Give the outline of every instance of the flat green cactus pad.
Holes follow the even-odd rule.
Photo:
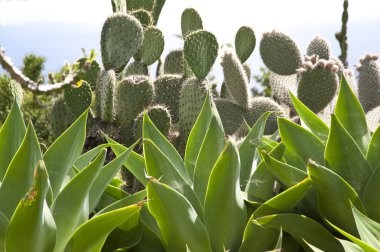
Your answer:
[[[50,112],[50,120],[52,128],[53,134],[56,137],[60,136],[75,120],[76,119],[67,106],[65,102],[65,98],[62,96],[55,100],[55,101]]]
[[[188,8],[183,11],[181,18],[181,24],[182,36],[185,37],[191,33],[198,30],[202,30],[203,29],[203,25],[202,20],[199,14],[195,9],[191,8]]]
[[[158,20],[163,7],[165,3],[165,0],[158,0],[154,1],[156,2],[154,7],[152,11],[152,16],[154,21],[154,25],[157,25]]]
[[[127,7],[128,11],[139,10],[139,9],[143,9],[147,11],[152,11],[156,3],[156,1],[154,0],[126,0]]]
[[[263,61],[266,66],[272,71],[280,75],[288,75],[295,74],[297,69],[302,66],[302,60],[300,51],[296,43],[288,36],[280,32],[276,31],[264,33],[260,45],[260,53]]]
[[[236,53],[240,61],[243,63],[249,58],[253,51],[256,45],[256,39],[254,31],[250,27],[246,26],[242,26],[237,32],[235,38],[235,47]]]
[[[215,104],[221,119],[225,133],[229,135],[233,135],[241,126],[243,122],[243,117],[244,113],[242,108],[239,105],[227,100],[221,99],[215,99]]]
[[[144,38],[141,50],[142,50],[142,60],[146,65],[150,65],[157,61],[160,57],[164,49],[164,37],[162,33],[158,28],[151,26],[152,27],[147,27],[144,32]]]
[[[147,66],[144,62],[138,61],[133,61],[133,62],[127,65],[125,72],[125,77],[133,75],[149,75],[149,71]]]
[[[22,88],[20,84],[16,81],[14,80],[10,80],[9,86],[10,88],[10,94],[12,95],[13,101],[14,99],[17,103],[19,107],[21,107],[23,102],[24,97],[24,93]]]
[[[92,99],[92,93],[90,85],[87,82],[83,81],[79,87],[75,87],[71,86],[66,87],[64,91],[64,95],[65,101],[68,107],[73,114],[77,117],[78,117],[91,105]]]
[[[202,79],[206,77],[213,65],[215,61],[218,54],[218,43],[215,36],[211,33],[203,30],[199,30],[188,35],[185,40],[184,49],[184,56],[188,65],[197,78]]]
[[[331,56],[331,51],[330,47],[328,43],[325,39],[318,35],[314,37],[310,42],[307,49],[307,55],[311,56],[314,55],[318,55],[320,59],[322,59],[329,60]]]
[[[131,14],[138,19],[142,26],[145,28],[149,26],[153,25],[153,19],[149,11],[147,11],[143,9],[139,9],[137,10],[131,11],[130,14]]]
[[[143,28],[139,21],[133,16],[128,14],[116,13],[107,19],[103,26],[101,34],[101,54],[104,67],[107,70],[114,69],[117,73],[124,69],[131,57],[135,54],[142,43],[143,39]]]
[[[163,69],[165,74],[183,74],[184,70],[184,64],[183,51],[181,50],[174,50],[170,52],[169,53],[166,57],[163,65]]]
[[[81,70],[80,75],[79,73],[78,78],[83,80],[90,84],[91,88],[95,88],[97,78],[100,71],[100,66],[98,62],[96,60],[90,61],[89,60],[85,58],[82,58],[77,61],[79,63],[79,67]]]
[[[171,118],[169,110],[164,106],[160,105],[155,105],[155,106],[147,108],[147,109],[138,115],[134,122],[133,130],[135,139],[138,139],[142,137],[142,124],[144,113],[146,113],[161,133],[165,136],[167,136],[171,127]]]
[[[114,109],[114,99],[116,82],[116,78],[115,73],[112,69],[108,71],[103,71],[100,73],[95,91],[95,102],[97,115],[100,120],[110,123],[113,121],[115,112]]]

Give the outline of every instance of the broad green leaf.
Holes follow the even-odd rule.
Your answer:
[[[243,198],[240,189],[240,162],[237,147],[229,140],[211,172],[209,179],[205,200],[205,222],[207,230],[209,234],[211,245],[213,251],[237,251],[240,245],[243,235],[244,228],[247,220],[247,214]]]
[[[114,203],[119,200],[123,199],[126,197],[130,196],[130,194],[119,188],[111,185],[108,185],[106,188],[99,201],[96,208],[98,209],[102,209]]]
[[[33,185],[34,177],[34,171],[37,165],[38,161],[42,159],[42,155],[35,131],[32,124],[29,124],[26,134],[19,149],[14,156],[3,179],[0,189],[0,211],[9,219],[10,219],[19,202]]]
[[[93,211],[97,205],[103,193],[111,181],[115,176],[125,162],[129,157],[137,142],[135,142],[129,149],[124,152],[119,156],[110,162],[101,169],[99,174],[96,178],[90,190],[89,195],[89,212]]]
[[[280,233],[275,247],[274,250],[275,251],[276,251],[280,252],[282,249],[282,247],[283,233],[282,229],[280,229]]]
[[[372,175],[372,171],[370,166],[363,155],[358,146],[338,120],[335,115],[331,115],[331,127],[329,137],[327,143],[326,142],[325,158],[329,168],[348,182],[356,191],[361,199],[362,199],[366,183]]]
[[[166,184],[186,197],[190,202],[194,208],[201,219],[203,220],[203,209],[201,204],[195,193],[188,183],[187,185],[185,180],[163,152],[149,139],[145,139],[143,147],[146,165],[147,173],[150,177],[151,176],[156,179],[160,179],[161,182]]]
[[[239,148],[239,154],[241,162],[240,181],[241,189],[244,190],[253,172],[253,166],[258,157],[257,149],[253,141],[262,139],[264,132],[266,122],[271,113],[267,112],[262,114],[256,122],[250,131],[241,144]]]
[[[81,153],[84,145],[86,134],[86,126],[88,110],[87,110],[60,136],[59,136],[46,152],[43,157],[49,174],[49,178],[54,198],[56,198],[60,190],[66,175],[71,168]]]
[[[113,144],[107,143],[105,144],[103,144],[99,145],[92,149],[86,152],[80,156],[78,158],[75,162],[74,165],[77,169],[81,170],[87,166],[104,148],[107,148],[111,146]]]
[[[117,227],[122,223],[127,221],[139,213],[140,207],[139,205],[132,205],[126,207],[111,211],[97,216],[93,218],[86,222],[77,229],[70,238],[70,239],[64,251],[67,252],[100,252],[105,241],[110,233]]]
[[[365,252],[361,247],[354,243],[346,240],[340,239],[338,239],[340,243],[341,243],[343,247],[345,252]]]
[[[246,187],[246,192],[249,200],[252,200],[262,202],[266,201],[274,196],[274,191],[275,177],[270,173],[266,167],[266,164],[264,160],[262,160],[252,174]],[[285,146],[281,143],[275,148],[269,154],[278,159],[281,159],[285,151]]]
[[[159,227],[156,220],[149,210],[147,202],[144,202],[144,203],[141,210],[141,216],[140,220],[144,225],[147,228],[159,239],[161,240],[161,235]]]
[[[156,127],[150,119],[147,114],[144,114],[143,121],[143,140],[149,139],[161,150],[173,166],[180,173],[183,178],[191,187],[192,181],[189,176],[183,161],[181,157],[175,148]]]
[[[379,184],[380,186],[380,169],[378,168],[377,168],[373,175],[370,178],[365,188],[363,198],[363,203],[366,210],[368,216],[374,220],[380,223],[380,214],[379,210],[380,208],[380,202],[379,197],[380,189]]]
[[[190,203],[185,197],[173,189],[153,179],[147,183],[148,201],[148,206],[149,210],[156,219],[161,232],[163,243],[167,251],[172,252],[183,251],[187,251],[187,250],[200,252],[207,251],[211,252],[210,243],[206,228]]]
[[[144,157],[143,157],[137,153],[132,151],[131,155],[130,156],[124,164],[125,167],[136,177],[139,182],[146,186],[148,180],[145,175],[145,162]],[[107,135],[103,134],[105,137],[108,143],[112,143],[111,148],[117,157],[127,149],[126,147],[119,144],[115,141],[108,137]]]
[[[328,126],[311,110],[306,106],[295,96],[290,92],[290,94],[294,108],[302,121],[311,131],[313,133],[322,141],[324,142],[326,141],[328,136],[329,130]]]
[[[165,252],[165,248],[164,248],[161,240],[149,229],[144,225],[142,225],[142,235],[141,242],[134,247],[128,250],[128,252],[147,252],[145,251],[154,252]]]
[[[95,214],[98,215],[115,210],[123,207],[132,205],[141,202],[146,198],[147,194],[146,190],[143,190],[139,192],[129,196],[117,201],[98,212],[98,213]]]
[[[278,230],[272,229],[265,229],[261,226],[254,223],[254,219],[256,219],[267,215],[293,212],[299,201],[303,198],[305,194],[309,189],[311,185],[311,181],[306,179],[293,187],[279,194],[266,202],[259,207],[252,215],[245,228],[243,242],[239,251],[241,252],[248,251],[266,251],[274,247],[273,246],[272,242],[279,234]]]
[[[278,124],[281,138],[287,149],[288,149],[297,155],[306,164],[309,159],[314,160],[320,164],[324,165],[324,151],[325,147],[322,141],[312,133],[300,126],[284,118],[278,118]]]
[[[70,237],[77,227],[83,223],[88,219],[89,211],[89,193],[92,186],[101,169],[106,157],[106,150],[104,149],[89,165],[78,173],[63,189],[57,196],[51,207],[52,213],[57,226],[57,243],[54,251],[58,252],[64,249]]]
[[[295,237],[301,238],[308,243],[324,251],[333,251],[335,252],[344,251],[342,246],[336,238],[331,234],[320,224],[312,219],[302,215],[292,214],[279,214],[275,215],[271,215],[259,218],[255,220],[256,223],[266,228],[270,228],[281,229]]]
[[[331,226],[340,233],[344,236],[346,237],[352,241],[356,244],[366,252],[378,252],[378,250],[374,248],[360,239],[353,235],[348,232],[345,231],[337,226],[336,226],[330,222],[327,221],[329,224]]]
[[[334,113],[337,118],[341,123],[348,133],[354,140],[364,154],[366,153],[370,140],[370,136],[368,128],[364,111],[359,102],[357,98],[350,88],[344,76],[342,74],[342,79]]]
[[[309,177],[313,184],[313,188],[315,188],[317,192],[319,209],[322,217],[336,225],[357,236],[357,231],[351,209],[351,203],[360,210],[364,212],[364,208],[356,192],[346,181],[337,174],[330,170],[313,162],[309,162],[308,167]]]
[[[363,214],[354,207],[352,207],[353,214],[355,219],[355,221],[361,240],[366,243],[370,245],[378,250],[380,250],[380,224],[369,218]]]
[[[13,252],[28,251],[33,252],[50,252],[54,250],[56,239],[56,226],[54,220],[46,202],[45,198],[49,189],[49,185],[48,174],[44,163],[41,159],[37,165],[34,176],[34,185],[20,202],[17,207],[9,223],[6,235],[6,252]]]
[[[380,150],[380,127],[378,127],[372,136],[368,149],[366,158],[369,164],[371,165],[372,169],[372,170],[376,171],[380,166],[380,154],[379,156]]]
[[[5,251],[5,237],[7,229],[9,222],[9,221],[0,211],[0,251]]]
[[[215,164],[223,150],[225,143],[224,132],[222,123],[218,115],[214,104],[212,117],[202,144],[199,153],[194,170],[194,186],[193,184],[194,191],[197,195],[202,204],[203,202],[204,204],[206,192],[208,185],[211,172]]]
[[[26,133],[26,129],[20,109],[17,102],[14,102],[13,106],[0,130],[0,181],[2,181],[4,176],[11,161],[21,144]]]
[[[210,97],[207,95],[200,113],[190,133],[188,138],[186,147],[184,160],[186,168],[190,178],[194,178],[194,171],[197,159],[202,145],[206,134],[209,128],[210,123],[212,116],[212,112]]]
[[[265,152],[262,153],[265,162],[267,170],[281,183],[287,188],[289,188],[295,185],[304,179],[308,176],[307,173],[299,169],[278,160],[269,155]]]

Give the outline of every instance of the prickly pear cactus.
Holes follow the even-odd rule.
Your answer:
[[[270,83],[272,94],[272,98],[277,102],[280,104],[283,104],[290,107],[293,107],[292,101],[290,96],[289,91],[293,93],[294,94],[296,94],[297,90],[297,74],[289,75],[285,76],[283,75],[279,75],[273,72],[270,72]]]
[[[16,101],[19,107],[21,107],[23,102],[24,97],[24,93],[22,88],[20,84],[16,81],[14,80],[10,80],[9,84],[9,88],[10,94],[15,101]]]
[[[151,13],[154,21],[154,25],[157,25],[158,20],[161,13],[163,7],[166,1],[167,0],[155,0],[155,4],[153,8]]]
[[[356,68],[359,73],[358,82],[358,89],[359,99],[362,106],[365,112],[367,112],[376,107],[380,105],[380,66],[378,62],[378,55],[367,54],[360,59],[360,64],[357,65]]]
[[[179,103],[179,128],[180,134],[182,139],[186,140],[200,112],[202,108],[205,98],[209,93],[207,80],[200,80],[196,78],[190,78],[185,81],[182,88]]]
[[[143,40],[143,28],[139,21],[136,18],[129,14],[117,13],[109,17],[104,24],[101,33],[101,53],[103,65],[106,70],[113,69],[117,72],[120,72],[126,66],[130,59],[137,51],[141,45]]]
[[[97,117],[103,121],[110,123],[113,121],[115,115],[114,102],[115,91],[116,81],[116,76],[114,70],[105,71],[103,69],[99,75],[95,91],[95,104]]]
[[[226,51],[222,58],[221,64],[223,68],[224,77],[225,83],[228,93],[236,103],[240,105],[243,109],[247,110],[249,105],[249,92],[248,81],[246,73],[240,61],[235,54]]]
[[[144,62],[138,61],[133,61],[133,62],[127,65],[125,72],[125,77],[133,75],[149,75],[149,71],[147,66]]]
[[[144,38],[143,43],[141,48],[142,52],[142,57],[141,55],[142,60],[146,65],[150,65],[152,64],[159,59],[164,49],[164,37],[161,31],[157,28],[152,26],[153,27],[147,27],[144,32]]]
[[[233,135],[241,126],[243,122],[244,111],[243,110],[239,105],[235,103],[228,100],[222,99],[216,99],[215,102],[216,107],[220,116],[225,133],[229,135]]]
[[[366,118],[369,129],[371,132],[375,132],[378,127],[379,127],[380,123],[380,106],[374,108],[368,112],[367,111]]]
[[[172,51],[167,55],[163,64],[163,70],[165,74],[183,74],[184,70],[184,62],[183,51],[179,49],[180,50],[174,50]]]
[[[260,43],[260,53],[263,61],[266,66],[272,71],[280,75],[288,75],[295,74],[297,69],[302,66],[302,60],[300,51],[296,43],[288,36],[283,33],[273,30],[275,31],[264,33],[262,39]]]
[[[155,0],[126,0],[127,7],[128,11],[138,10],[143,9],[147,11],[152,11],[155,5]]]
[[[115,104],[116,110],[116,118],[119,125],[124,126],[129,126],[141,111],[148,107],[152,102],[154,94],[154,87],[152,82],[148,76],[129,76],[125,78],[117,85],[116,92],[116,100]]]
[[[288,112],[282,107],[272,99],[267,97],[256,97],[251,99],[249,111],[245,115],[245,119],[248,124],[252,127],[262,114],[269,111],[275,114],[270,115],[267,121],[264,133],[268,135],[272,134],[278,129],[277,122],[277,117],[282,116],[288,117]]]
[[[156,105],[151,107],[150,107],[145,110],[138,115],[134,122],[133,130],[135,139],[138,139],[142,137],[142,124],[144,113],[146,113],[152,121],[154,124],[160,131],[164,136],[168,135],[172,125],[171,120],[170,112],[169,111],[165,106],[160,105]]]
[[[195,9],[191,8],[188,8],[183,11],[181,18],[181,25],[182,35],[184,38],[191,33],[198,30],[202,30],[203,28],[203,23],[201,18],[199,14]]]
[[[299,70],[300,78],[299,76],[298,94],[298,98],[309,108],[314,112],[318,113],[324,109],[332,100],[336,94],[337,89],[339,84],[339,78],[337,72],[339,71],[339,67],[333,61],[319,60],[317,56],[310,57],[306,56],[304,66]]]
[[[91,88],[95,88],[96,82],[100,71],[100,67],[98,62],[95,60],[89,60],[86,58],[82,58],[77,61],[79,64],[79,69],[83,70],[78,74],[78,78],[83,80],[90,84]]]
[[[92,99],[92,93],[90,85],[86,82],[82,81],[80,85],[81,86],[73,87],[75,86],[70,86],[66,87],[64,91],[64,95],[65,101],[68,107],[73,114],[74,116],[78,117],[91,105]]]
[[[52,108],[51,107],[50,116],[50,120],[54,137],[57,137],[61,135],[75,120],[76,119],[66,104],[65,100],[66,99],[62,96],[55,100],[55,101]]]
[[[243,63],[249,58],[253,51],[256,45],[256,39],[254,31],[250,27],[246,26],[242,26],[237,32],[235,38],[235,47],[236,53],[240,61]]]
[[[140,23],[144,28],[148,27],[152,25],[153,25],[153,18],[150,13],[150,12],[143,9],[139,9],[137,10],[131,11],[130,14],[134,16]]]
[[[327,41],[322,37],[318,35],[314,37],[310,42],[307,49],[307,55],[311,56],[314,55],[319,55],[317,56],[321,59],[329,60],[331,56],[331,50],[329,45]]]
[[[183,77],[180,75],[163,75],[155,80],[154,84],[155,88],[155,92],[154,103],[164,105],[169,110],[172,117],[172,122],[177,123],[179,119],[179,102],[182,88],[184,81]]]
[[[215,61],[218,54],[218,43],[215,36],[211,33],[203,30],[199,30],[192,33],[186,37],[184,45],[184,55],[186,62],[192,71],[198,79],[204,79],[207,75],[212,67]]]

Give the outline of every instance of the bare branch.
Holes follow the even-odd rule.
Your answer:
[[[61,91],[68,85],[75,85],[78,80],[75,73],[71,73],[65,78],[63,82],[52,84],[39,84],[33,81],[24,75],[21,70],[14,66],[10,58],[6,56],[4,48],[0,46],[0,64],[10,75],[13,79],[20,83],[23,88],[37,93],[46,93],[57,92]]]

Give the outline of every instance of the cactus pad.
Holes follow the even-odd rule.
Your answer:
[[[335,61],[318,60],[318,57],[312,57],[311,61],[305,61],[303,68],[299,69],[299,74],[298,97],[303,103],[315,113],[318,113],[324,109],[332,100],[336,94],[337,89],[339,84],[339,78],[337,73],[340,68],[333,62]]]
[[[119,72],[126,66],[130,59],[136,52],[141,45],[143,40],[143,28],[139,21],[131,15],[127,14],[118,13],[109,17],[104,24],[101,33],[101,52],[103,64],[106,70],[113,69],[117,72]]]
[[[181,25],[182,35],[184,38],[191,33],[198,30],[202,30],[203,29],[203,25],[202,20],[199,14],[195,9],[191,8],[188,8],[183,11],[181,18]]]
[[[369,129],[371,132],[375,132],[378,127],[380,124],[380,106],[378,106],[371,110],[366,114],[366,118]]]
[[[318,55],[320,59],[322,59],[329,60],[331,56],[331,51],[330,47],[328,43],[325,39],[318,35],[312,39],[309,44],[307,50],[307,55],[311,56],[314,55]]]
[[[133,61],[133,62],[127,65],[125,72],[125,77],[133,75],[149,75],[148,67],[147,66],[144,62],[138,61]]]
[[[249,111],[245,115],[245,119],[251,128],[262,114],[269,111],[275,113],[270,115],[267,121],[264,133],[268,135],[274,133],[278,128],[277,121],[277,117],[282,116],[287,116],[287,112],[277,103],[273,99],[266,97],[256,97],[252,99],[251,98]]]
[[[249,105],[248,104],[249,96],[248,85],[248,81],[247,76],[242,64],[238,58],[233,53],[229,52],[225,52],[225,54],[223,55],[221,64],[223,68],[224,78],[226,87],[230,95],[243,109],[247,110]]]
[[[158,20],[161,12],[166,0],[156,0],[155,3],[155,5],[152,11],[152,14],[151,12],[154,21],[154,25],[157,25]]]
[[[242,108],[239,105],[227,100],[221,99],[216,99],[215,102],[216,107],[220,116],[225,133],[229,135],[233,135],[241,126],[243,122],[243,117],[244,113]]]
[[[152,64],[159,59],[164,49],[164,38],[162,33],[158,28],[151,26],[153,27],[147,27],[144,32],[144,38],[141,50],[142,50],[142,60],[146,65],[150,65]]]
[[[357,65],[356,68],[359,73],[358,82],[358,89],[359,99],[362,106],[365,112],[367,112],[380,105],[380,66],[378,62],[377,63],[378,57],[377,55],[368,54],[360,59],[360,64]]]
[[[169,110],[164,106],[160,105],[155,105],[155,106],[147,108],[146,110],[140,113],[134,121],[133,132],[135,140],[136,139],[138,139],[142,137],[142,124],[144,113],[146,113],[161,133],[165,136],[167,136],[171,127],[171,118]]]
[[[279,75],[273,72],[270,72],[270,84],[272,92],[272,98],[279,103],[282,104],[286,105],[293,108],[293,104],[289,93],[290,90],[293,94],[297,92],[297,74],[289,75],[285,76],[283,75]]]
[[[172,50],[166,57],[163,65],[163,69],[165,74],[183,74],[184,70],[184,64],[183,51],[181,50]]]
[[[172,117],[173,123],[177,123],[179,119],[179,102],[182,86],[184,81],[181,75],[163,75],[155,80],[154,84],[155,88],[155,92],[154,103],[163,105],[169,109]]]
[[[125,126],[131,124],[138,114],[150,105],[152,101],[154,93],[153,83],[148,76],[128,76],[121,81],[118,85],[116,89],[116,101],[115,105],[116,109],[116,118],[119,124],[120,125]]]
[[[188,65],[197,78],[202,79],[206,77],[214,63],[216,58],[218,54],[218,44],[216,38],[212,33],[202,30],[191,33],[191,34],[186,37],[184,47],[184,56]]]
[[[200,80],[196,78],[188,78],[183,85],[181,92],[179,104],[179,129],[181,137],[185,142],[202,108],[205,98],[209,93],[208,88],[208,84],[206,80]]]
[[[278,74],[283,75],[288,75],[295,74],[297,69],[302,66],[302,60],[300,51],[297,45],[291,38],[281,32],[275,31],[264,33],[260,45],[260,53],[263,61],[266,66],[272,71]]]
[[[235,38],[235,47],[236,53],[240,61],[243,63],[249,58],[253,51],[256,45],[256,39],[254,31],[249,27],[247,26],[242,26],[237,32]]]
[[[50,112],[50,120],[52,128],[53,134],[56,137],[60,136],[75,120],[74,116],[66,105],[64,97],[59,97],[54,103]]]
[[[95,88],[96,82],[100,71],[100,67],[98,62],[95,60],[93,60],[91,61],[86,58],[82,58],[77,61],[79,64],[79,68],[83,71],[79,73],[77,77],[89,83],[92,88]]]
[[[65,88],[64,93],[65,102],[72,113],[77,117],[78,117],[91,105],[92,99],[92,93],[90,85],[86,82],[82,81],[80,86],[78,87],[69,86]]]
[[[126,0],[127,7],[128,11],[132,11],[136,10],[143,9],[147,11],[152,11],[155,5],[155,0]]]
[[[116,80],[115,72],[112,70],[107,71],[101,71],[97,83],[95,91],[95,102],[97,117],[103,121],[110,123],[113,121],[115,115],[114,104],[114,100]]]
[[[134,16],[141,24],[145,29],[147,27],[153,25],[153,19],[150,13],[150,12],[147,11],[143,9],[138,9],[140,10],[135,10],[130,12],[130,14]]]
[[[12,97],[17,103],[19,107],[21,107],[23,102],[24,96],[23,90],[21,86],[18,82],[14,80],[10,80],[9,85],[9,90]]]

